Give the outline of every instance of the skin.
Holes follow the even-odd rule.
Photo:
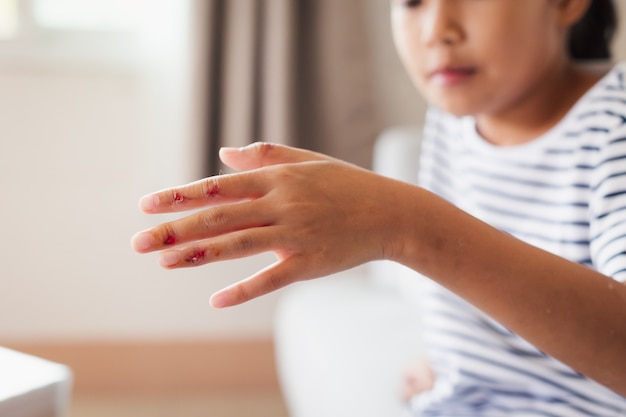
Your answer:
[[[545,352],[622,395],[626,395],[626,286],[597,272],[524,243],[476,219],[422,188],[384,177],[318,153],[260,142],[243,148],[223,148],[219,158],[239,173],[218,176],[148,195],[139,202],[145,213],[167,213],[202,208],[193,214],[135,234],[131,245],[140,253],[160,251],[159,262],[166,268],[188,267],[270,251],[276,254],[276,263],[213,295],[210,302],[217,308],[237,305],[298,281],[325,276],[375,259],[388,259],[407,265],[460,295]],[[528,141],[552,127],[598,77],[576,68],[567,58],[564,47],[567,28],[581,16],[588,4],[587,0],[514,1],[510,0],[428,0],[421,2],[391,2],[394,37],[400,56],[419,90],[432,103],[452,113],[474,115],[483,136],[497,145],[510,146]],[[443,67],[439,78],[428,75]]]
[[[514,145],[534,139],[558,122],[582,94],[598,80],[597,74],[589,74],[572,65],[565,51],[565,41],[568,29],[585,11],[589,1],[540,0],[520,2],[505,0],[455,0],[408,2],[401,0],[392,0],[392,21],[393,35],[400,56],[412,79],[428,102],[457,115],[475,115],[482,136],[498,145]],[[444,85],[436,72],[447,69],[471,69],[474,73],[467,79],[452,85]]]
[[[458,115],[475,115],[480,135],[496,145],[511,146],[532,140],[548,130],[564,116],[576,100],[597,81],[599,75],[586,73],[573,66],[562,50],[568,26],[578,18],[587,6],[587,2],[565,3],[539,1],[523,2],[497,1],[417,1],[392,0],[392,24],[394,40],[401,58],[415,84],[427,100],[450,113]],[[432,388],[434,375],[423,371],[424,363],[416,363],[406,377],[403,395],[404,400]],[[463,69],[460,80],[453,72]]]

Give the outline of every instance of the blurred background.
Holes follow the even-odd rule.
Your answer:
[[[137,208],[137,200],[148,192],[190,181],[221,171],[215,152],[222,145],[237,146],[260,140],[279,142],[321,151],[369,168],[375,139],[391,126],[420,126],[425,108],[397,59],[390,36],[388,0],[0,0],[0,185],[5,236],[0,242],[0,345],[70,365],[74,373],[73,416],[124,415],[194,416],[287,415],[275,370],[272,336],[275,308],[280,292],[226,311],[213,311],[207,302],[213,291],[245,277],[274,260],[268,255],[180,271],[162,271],[153,255],[136,255],[128,245],[132,234],[168,218],[144,216]],[[617,56],[623,60],[626,48],[623,30],[616,44]],[[626,2],[616,1],[623,14]]]
[[[129,248],[131,234],[167,219],[146,217],[137,210],[137,200],[146,193],[220,172],[215,150],[223,145],[241,145],[258,140],[286,143],[325,152],[369,167],[374,139],[388,125],[419,124],[424,110],[398,61],[391,43],[387,0],[0,0],[0,189],[4,197],[0,208],[6,236],[0,241],[0,345],[69,365],[74,373],[74,415],[89,417],[103,407],[103,415],[123,415],[110,407],[161,407],[168,416],[193,414],[179,409],[181,394],[199,410],[211,406],[214,412],[199,415],[228,416],[228,408],[242,407],[241,394],[254,401],[255,415],[279,415],[284,412],[275,371],[272,338],[274,312],[278,293],[226,311],[212,311],[207,301],[213,291],[251,274],[274,259],[269,255],[181,271],[162,271],[153,255],[139,256]],[[230,401],[216,413],[211,397],[212,393]],[[259,412],[259,406],[274,407],[272,412]]]

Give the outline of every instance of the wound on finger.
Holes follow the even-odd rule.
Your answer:
[[[184,202],[185,198],[181,193],[176,191],[176,192],[173,193],[173,204],[176,205]]]
[[[159,234],[161,235],[163,240],[162,241],[164,245],[169,246],[173,245],[177,243],[178,243],[178,239],[171,225],[167,223],[166,223],[162,225],[162,232]]]
[[[202,195],[206,198],[213,198],[217,196],[220,192],[220,187],[218,181],[215,177],[211,177],[203,180],[201,184],[202,190]]]
[[[205,259],[206,251],[204,250],[199,250],[197,251],[192,253],[188,256],[185,258],[185,262],[192,264],[195,264],[200,262]]]
[[[218,195],[220,190],[219,186],[216,184],[215,184],[211,187],[210,187],[206,194],[207,197],[212,198]]]

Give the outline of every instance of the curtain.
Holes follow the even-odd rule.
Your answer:
[[[221,170],[216,151],[222,146],[241,146],[254,141],[270,141],[292,145],[294,115],[293,111],[295,63],[294,58],[295,22],[295,0],[212,0],[212,5],[209,9],[208,30],[209,44],[208,65],[206,134],[208,145],[208,160],[209,174],[215,174]]]
[[[222,171],[216,152],[222,146],[240,146],[256,141],[271,141],[320,151],[363,166],[370,166],[373,141],[384,127],[374,85],[376,77],[368,21],[367,2],[363,0],[210,0],[206,27],[208,42],[205,133],[208,150],[208,175]]]

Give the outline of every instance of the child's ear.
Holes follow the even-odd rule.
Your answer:
[[[557,10],[559,22],[564,28],[570,27],[580,20],[583,17],[590,6],[592,0],[551,0]]]

